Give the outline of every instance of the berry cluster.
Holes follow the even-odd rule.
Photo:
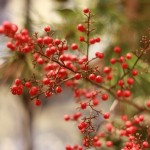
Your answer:
[[[71,115],[66,114],[64,117],[64,121],[76,121],[78,130],[83,136],[83,140],[82,145],[87,148],[92,147],[99,148],[103,146],[108,148],[113,147],[114,143],[111,139],[112,133],[120,136],[120,138],[125,136],[127,140],[125,140],[122,150],[142,150],[149,147],[149,138],[143,140],[139,140],[140,135],[136,136],[137,132],[145,127],[143,115],[135,116],[134,119],[130,120],[126,117],[122,117],[123,126],[120,129],[114,126],[114,121],[111,121],[111,111],[116,109],[113,104],[109,112],[103,112],[100,107],[101,101],[106,102],[112,98],[114,102],[121,103],[126,103],[131,106],[136,108],[139,112],[139,113],[145,111],[149,113],[150,101],[146,101],[146,106],[141,106],[132,101],[134,95],[132,91],[137,77],[138,77],[138,69],[137,65],[143,55],[148,52],[150,43],[146,36],[142,38],[142,46],[140,52],[122,54],[122,49],[118,46],[114,47],[113,52],[114,57],[110,58],[110,65],[102,65],[96,64],[93,66],[90,65],[96,60],[104,61],[105,57],[104,53],[97,51],[94,58],[89,59],[89,46],[102,41],[99,37],[93,37],[92,34],[95,29],[93,26],[93,14],[87,7],[83,11],[86,18],[84,22],[77,25],[77,29],[81,35],[78,42],[75,42],[69,45],[67,41],[63,39],[53,37],[53,33],[51,33],[51,27],[49,26],[44,27],[44,35],[40,36],[37,31],[31,36],[26,28],[18,32],[18,26],[6,21],[0,27],[0,33],[12,39],[7,43],[7,47],[13,52],[25,54],[28,53],[32,55],[34,69],[40,70],[40,77],[37,78],[35,73],[30,79],[21,78],[16,79],[11,88],[12,95],[22,95],[24,91],[28,92],[31,98],[35,103],[39,107],[42,103],[41,95],[45,95],[47,97],[63,92],[62,86],[63,84],[67,87],[72,88],[74,95],[76,101],[79,105],[75,114]],[[83,147],[78,145],[71,146],[67,145],[65,150],[83,150]],[[99,132],[104,121],[106,132]],[[86,47],[84,51],[80,49],[80,44],[85,44]],[[94,124],[96,120],[101,120],[99,125]]]

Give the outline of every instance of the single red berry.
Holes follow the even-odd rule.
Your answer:
[[[66,114],[65,116],[64,114],[64,119],[65,121],[69,121],[70,120],[70,116]]]
[[[85,13],[89,13],[90,12],[89,8],[84,8],[83,11]]]
[[[122,67],[123,69],[127,69],[128,68],[128,64],[126,63],[122,63]]]
[[[56,93],[61,93],[62,92],[62,88],[59,86],[57,86],[55,90]]]
[[[32,86],[31,82],[26,82],[25,85],[27,88],[31,88]]]
[[[104,119],[108,119],[110,117],[110,113],[106,112],[108,113],[104,113],[103,115]]]
[[[124,81],[123,80],[119,80],[118,83],[118,85],[122,87],[124,85]]]
[[[107,141],[106,143],[107,147],[112,147],[113,145],[112,141]]]
[[[37,62],[39,65],[43,65],[44,63],[44,59],[43,58],[39,58],[38,57]]]
[[[102,100],[105,101],[108,99],[108,94],[102,94],[101,97]]]
[[[61,40],[59,39],[55,39],[54,41],[55,45],[59,45],[61,42]]]
[[[121,52],[121,48],[119,46],[115,46],[117,47],[114,47],[114,52],[118,54]]]
[[[77,28],[80,32],[84,32],[85,31],[85,27],[81,24],[78,24]]]
[[[146,141],[145,140],[142,144],[144,148],[148,148],[149,147],[149,143]]]
[[[78,45],[75,43],[74,42],[71,46],[71,49],[74,50],[78,49]]]
[[[106,66],[105,68],[104,66],[104,73],[108,74],[109,73],[111,72],[111,68]]]
[[[34,86],[29,90],[29,94],[32,96],[36,95],[38,91],[38,87]]]
[[[95,44],[95,40],[96,39],[92,38],[89,40],[90,44]]]
[[[39,44],[43,44],[43,38],[39,37],[38,39],[37,37],[37,43]]]
[[[127,53],[126,56],[127,59],[131,59],[132,58],[132,54],[131,53]]]
[[[99,104],[99,100],[95,98],[92,100],[93,105],[96,106]]]
[[[42,105],[41,104],[41,101],[38,99],[35,100],[35,105],[38,106]]]
[[[146,106],[150,108],[150,100],[149,100],[147,101],[146,102]]]
[[[131,96],[131,92],[129,90],[125,90],[123,93],[124,96],[126,97],[130,97]]]
[[[101,40],[98,36],[96,39],[95,37],[95,42],[99,43]]]
[[[81,74],[80,73],[76,73],[74,76],[75,79],[78,80],[81,78]]]
[[[117,58],[111,58],[110,61],[111,64],[115,64],[117,60],[115,59]]]
[[[133,71],[132,69],[132,74],[133,76],[137,76],[138,75],[138,71],[134,69]]]
[[[79,38],[80,42],[86,41],[84,40],[86,39],[82,36],[80,36],[80,40]]]
[[[87,105],[86,102],[82,102],[81,105],[80,103],[81,109],[86,109]]]
[[[44,26],[44,31],[49,32],[50,32],[50,26],[46,26],[45,28]]]
[[[95,79],[95,80],[97,83],[101,83],[102,81],[102,76],[98,75],[97,75]]]
[[[89,77],[90,80],[95,80],[96,76],[95,74],[90,74]]]
[[[15,83],[17,86],[21,84],[21,80],[20,79],[16,79],[15,82]]]
[[[127,82],[129,85],[133,85],[134,83],[134,79],[133,78],[129,78],[128,77]]]

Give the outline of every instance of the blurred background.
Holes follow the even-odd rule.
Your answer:
[[[147,33],[147,30],[150,24],[150,0],[81,0],[6,0],[0,0],[0,25],[3,21],[8,20],[18,25],[20,28],[27,28],[32,33],[37,30],[41,34],[43,34],[43,26],[50,25],[55,32],[55,36],[59,38],[63,37],[67,39],[70,43],[78,40],[79,34],[76,30],[76,24],[83,22],[82,8],[89,7],[95,13],[95,22],[96,30],[95,35],[101,38],[101,43],[95,47],[91,47],[93,50],[90,56],[92,57],[95,50],[106,51],[108,59],[113,55],[112,50],[115,45],[120,45],[124,52],[139,49],[141,36]],[[22,76],[24,72],[27,72],[29,77],[32,75],[32,70],[30,66],[31,61],[25,57],[21,57],[17,54],[10,54],[5,45],[8,39],[0,35],[0,150],[63,150],[66,144],[79,143],[81,138],[76,129],[76,125],[73,123],[66,123],[63,119],[63,115],[69,112],[71,114],[76,106],[73,101],[72,91],[64,88],[64,93],[49,99],[43,99],[42,107],[36,107],[33,103],[29,101],[29,97],[26,93],[21,97],[11,95],[9,87],[13,82],[14,78]],[[146,97],[148,91],[148,87],[150,80],[145,78],[145,85],[142,83],[143,90],[136,93]],[[144,58],[150,63],[149,55]]]

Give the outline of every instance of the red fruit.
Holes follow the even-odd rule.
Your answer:
[[[38,58],[37,61],[37,63],[41,65],[44,64],[44,59],[42,58]]]
[[[58,45],[61,43],[61,40],[59,39],[55,39],[54,42],[57,46]]]
[[[21,80],[20,79],[16,79],[15,82],[15,83],[17,86],[21,84]]]
[[[101,59],[104,58],[104,53],[97,52],[96,51],[95,56]]]
[[[70,116],[68,115],[64,115],[64,119],[65,121],[69,121],[70,120]]]
[[[77,81],[78,80],[81,78],[81,74],[80,73],[76,73],[74,77]]]
[[[79,105],[81,105],[81,109],[86,109],[87,104],[84,102],[83,102]]]
[[[115,58],[111,58],[110,61],[111,64],[115,64],[116,63],[116,59]]]
[[[146,141],[145,140],[142,144],[144,148],[148,148],[149,147],[149,143]]]
[[[84,32],[85,31],[85,27],[81,24],[78,24],[77,28],[80,32]]]
[[[123,69],[127,69],[128,68],[128,64],[126,63],[122,63],[122,67]]]
[[[123,93],[124,96],[126,97],[130,97],[131,96],[131,92],[129,90],[125,90]]]
[[[44,31],[49,32],[50,32],[50,26],[46,26],[45,28],[44,26]]]
[[[32,96],[36,95],[38,92],[38,87],[34,86],[29,90],[29,94]]]
[[[100,42],[101,40],[98,36],[96,39],[95,37],[95,42]]]
[[[98,75],[99,76],[96,76],[95,80],[97,83],[101,83],[102,81],[102,76]]]
[[[131,59],[132,58],[132,54],[131,53],[127,53],[126,56],[127,59]]]
[[[93,105],[96,106],[99,104],[99,100],[95,98],[95,99],[92,100]]]
[[[66,145],[66,150],[73,150],[71,146],[70,145]]]
[[[42,105],[41,104],[41,101],[38,99],[35,100],[35,105],[38,106]]]
[[[132,74],[133,76],[137,76],[138,75],[138,71],[134,69],[133,71],[132,69]]]
[[[89,8],[84,8],[83,11],[85,13],[89,13],[90,12]]]
[[[92,38],[89,40],[90,44],[95,44],[95,40],[96,39]]]
[[[133,85],[134,83],[134,79],[133,78],[129,78],[128,77],[127,82],[129,85]]]
[[[109,73],[111,72],[111,68],[109,67],[104,67],[104,73],[108,74]]]
[[[61,93],[62,92],[62,88],[59,86],[57,86],[55,90],[56,93]]]
[[[25,85],[27,88],[31,88],[32,85],[31,82],[26,82]]]
[[[47,78],[45,78],[41,81],[43,81],[43,84],[47,85],[50,84],[50,80]]]
[[[146,103],[146,106],[150,108],[150,101],[149,99]]]
[[[113,144],[112,141],[107,141],[106,143],[107,147],[112,147]]]
[[[80,36],[80,40],[79,38],[80,42],[86,41],[84,40],[86,39],[82,36]]]
[[[124,81],[123,80],[119,80],[118,83],[119,86],[123,86],[124,85]]]
[[[3,34],[4,32],[4,27],[2,26],[0,26],[0,34]]]
[[[116,93],[117,98],[118,97],[122,97],[123,96],[123,92],[121,90],[117,90]]]
[[[104,119],[108,119],[110,116],[110,114],[108,113],[104,113],[103,115]]]
[[[89,77],[90,80],[95,80],[96,77],[95,74],[90,74]]]
[[[105,101],[108,99],[108,95],[106,94],[102,94],[101,97],[102,100]]]
[[[74,42],[71,46],[71,49],[74,50],[78,49],[78,45],[75,43]]]
[[[11,23],[8,21],[4,21],[3,24],[4,29],[6,30],[10,30],[11,28]]]
[[[43,38],[39,37],[38,39],[37,37],[37,43],[39,44],[43,44]]]
[[[119,46],[115,46],[117,47],[114,47],[114,52],[118,54],[121,52],[121,48]]]

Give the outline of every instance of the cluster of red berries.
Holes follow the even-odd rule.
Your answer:
[[[130,100],[132,93],[131,92],[135,82],[135,77],[139,74],[135,67],[141,56],[132,64],[133,53],[128,53],[122,56],[121,49],[119,46],[114,47],[115,57],[110,59],[110,66],[106,66],[97,64],[91,67],[90,63],[97,59],[104,59],[104,53],[97,51],[93,59],[89,60],[89,46],[93,44],[98,43],[102,40],[98,37],[91,37],[91,33],[95,30],[92,26],[92,17],[94,16],[88,8],[84,8],[83,12],[87,19],[86,21],[77,25],[77,30],[83,34],[79,37],[79,41],[86,44],[87,50],[85,54],[81,53],[80,44],[75,42],[70,45],[67,44],[66,40],[62,40],[58,38],[54,38],[51,32],[51,27],[49,26],[44,27],[44,35],[40,36],[36,31],[32,37],[26,28],[18,32],[18,26],[6,21],[0,27],[0,34],[5,35],[11,39],[11,41],[7,43],[7,47],[12,51],[16,52],[20,52],[24,54],[29,53],[33,56],[33,64],[36,70],[37,64],[41,75],[41,79],[34,77],[28,80],[17,78],[11,88],[12,95],[22,95],[24,90],[27,90],[31,98],[35,103],[35,105],[40,106],[42,102],[40,96],[44,94],[47,98],[54,94],[58,94],[62,92],[62,88],[61,85],[64,84],[68,87],[74,89],[74,96],[79,105],[77,112],[72,115],[65,115],[64,118],[67,121],[76,121],[78,129],[83,135],[83,140],[82,144],[87,148],[92,147],[101,147],[105,145],[108,148],[114,146],[113,141],[109,140],[106,140],[104,145],[100,138],[105,138],[113,132],[119,133],[119,137],[126,137],[127,139],[122,150],[142,150],[149,147],[148,139],[141,142],[140,143],[135,135],[140,128],[144,120],[143,115],[135,116],[133,120],[129,120],[126,116],[122,117],[123,124],[124,128],[118,129],[110,122],[105,124],[106,133],[101,132],[97,135],[97,131],[98,126],[94,125],[95,120],[99,118],[106,122],[110,117],[110,112],[103,113],[102,111],[97,109],[102,101],[107,101],[110,97],[108,93],[113,96],[116,100],[121,101],[127,100],[132,103]],[[83,150],[83,147],[78,145],[71,146],[67,145],[65,150]],[[117,76],[118,70],[120,68],[121,76],[118,75],[117,83],[115,76]],[[150,101],[146,101],[146,107],[150,108]],[[131,104],[137,108],[141,108],[135,104]],[[83,83],[88,82],[89,88]],[[71,53],[67,52],[71,49]],[[140,53],[144,55],[144,52]]]

